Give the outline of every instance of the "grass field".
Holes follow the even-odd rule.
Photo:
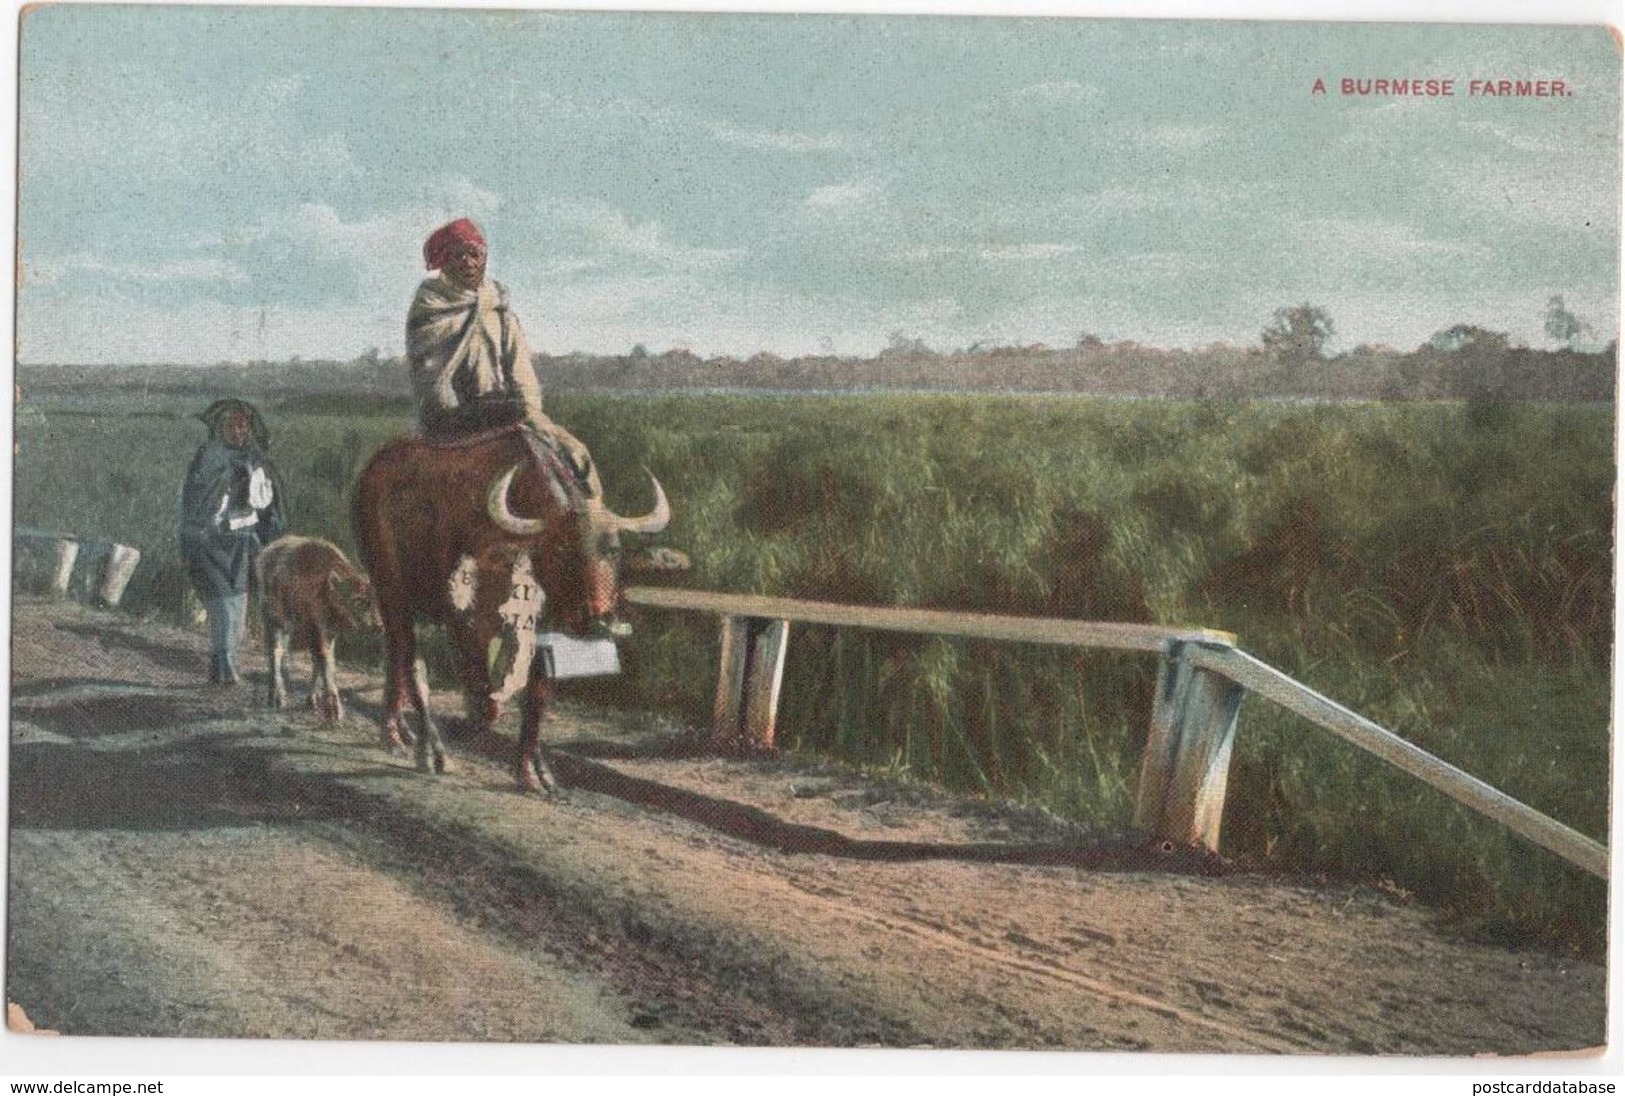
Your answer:
[[[1204,626],[1235,631],[1244,649],[1591,837],[1607,836],[1614,462],[1612,408],[1525,404],[1249,404],[971,396],[575,397],[553,399],[549,410],[593,447],[618,510],[646,509],[644,465],[666,484],[677,516],[662,540],[694,555],[694,587],[855,602]],[[1036,804],[1110,829],[1126,826],[1149,714],[1155,659],[807,628],[793,633],[781,711],[780,742],[895,774]],[[1243,706],[1225,823],[1225,851],[1303,870],[1384,879],[1446,909],[1465,928],[1595,951],[1605,936],[1605,887],[1296,718],[1253,699]],[[132,541],[148,550],[136,597],[161,600],[175,586],[170,525],[178,483],[203,430],[170,396],[150,400],[19,407],[14,495],[18,523]],[[293,529],[348,542],[346,495],[356,470],[378,443],[409,425],[409,412],[327,416],[268,406]],[[715,675],[716,622],[697,616],[647,613],[627,654],[628,674],[593,695],[705,719]]]

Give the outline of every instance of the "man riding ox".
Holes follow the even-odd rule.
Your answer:
[[[580,441],[546,415],[529,345],[504,285],[486,277],[487,245],[474,222],[461,218],[437,229],[424,244],[424,263],[437,274],[421,282],[408,313],[406,346],[423,431],[433,439],[461,436],[522,421],[565,456],[590,495],[601,495],[600,485],[588,451]]]
[[[551,690],[542,659],[534,657],[538,624],[577,636],[618,638],[631,630],[617,621],[622,533],[654,534],[665,528],[671,513],[664,491],[652,476],[655,508],[643,518],[624,519],[606,508],[596,469],[582,444],[541,412],[540,391],[522,332],[501,288],[485,278],[485,243],[470,221],[455,221],[434,233],[425,246],[425,262],[441,273],[421,284],[408,319],[408,349],[425,434],[391,441],[376,453],[360,474],[352,512],[357,549],[371,577],[386,640],[384,745],[399,750],[410,737],[401,720],[409,698],[423,724],[416,751],[419,769],[445,769],[444,745],[429,710],[425,671],[415,655],[414,618],[443,624],[475,728],[488,730],[508,697],[522,694],[521,734],[514,774],[523,790],[551,789],[555,784],[540,741],[540,725]]]

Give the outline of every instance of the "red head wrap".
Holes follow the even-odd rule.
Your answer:
[[[427,268],[432,270],[441,269],[446,265],[459,247],[471,244],[485,245],[485,240],[477,226],[468,218],[453,221],[441,227],[431,234],[424,245],[424,257]]]

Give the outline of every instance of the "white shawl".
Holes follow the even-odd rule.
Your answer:
[[[536,420],[546,421],[541,412],[541,394],[527,342],[516,315],[509,307],[506,289],[488,278],[475,290],[458,289],[440,274],[423,280],[416,293],[407,318],[406,346],[415,396],[421,408],[450,410],[477,396],[504,391],[520,398]]]

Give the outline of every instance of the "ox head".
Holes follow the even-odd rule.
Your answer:
[[[660,482],[650,474],[656,504],[651,512],[639,518],[621,517],[603,504],[601,490],[582,491],[572,476],[566,487],[564,475],[539,460],[530,467],[546,487],[545,515],[518,517],[511,499],[516,479],[528,465],[516,464],[492,480],[487,496],[487,513],[494,524],[506,534],[536,543],[537,576],[552,600],[551,617],[567,630],[579,634],[620,635],[626,631],[613,623],[619,596],[619,572],[623,561],[622,534],[655,534],[666,528],[672,512]]]

